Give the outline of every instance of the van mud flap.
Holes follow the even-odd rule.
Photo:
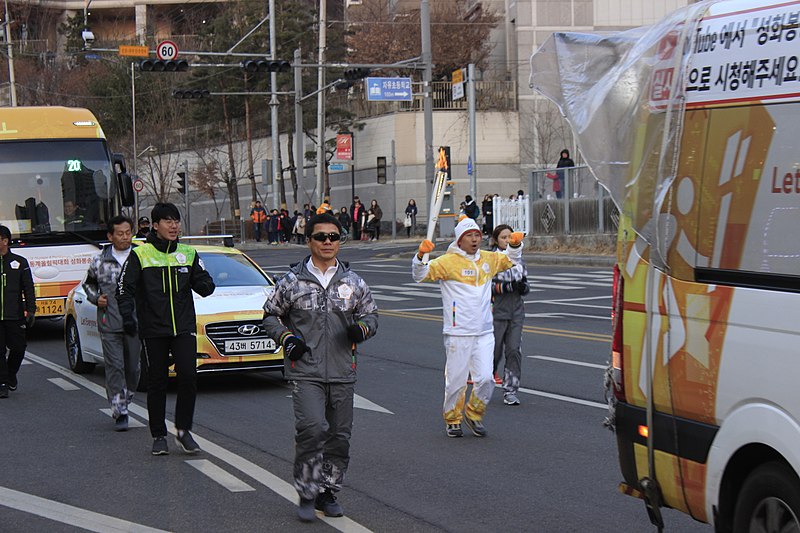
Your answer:
[[[661,511],[662,503],[661,492],[657,482],[650,478],[646,477],[641,479],[639,483],[643,498],[650,521],[656,526],[659,533],[663,532],[664,524],[663,517]]]

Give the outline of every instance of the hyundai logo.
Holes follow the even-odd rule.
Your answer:
[[[238,333],[244,336],[252,336],[258,334],[260,329],[258,325],[254,324],[244,324],[237,329]]]

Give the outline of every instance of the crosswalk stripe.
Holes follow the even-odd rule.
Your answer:
[[[231,492],[241,492],[254,491],[254,488],[210,461],[206,459],[198,460],[186,460],[187,463],[217,483]]]
[[[128,423],[130,428],[147,427],[137,419],[129,415]],[[112,409],[108,408],[103,408],[99,410],[110,417],[113,417]]]
[[[68,381],[62,378],[48,378],[48,380],[55,385],[66,391],[80,390],[80,388]]]
[[[531,283],[531,288],[548,289],[554,289],[573,290],[585,288],[586,287],[563,285],[547,284],[536,282]]]
[[[582,366],[599,369],[606,369],[608,365],[603,365],[573,360],[546,356],[536,355],[528,356],[528,358],[537,359],[545,361],[555,362],[579,366]]]
[[[374,300],[393,301],[407,301],[412,298],[406,297],[399,297],[386,295],[379,293],[373,292],[372,295]]]

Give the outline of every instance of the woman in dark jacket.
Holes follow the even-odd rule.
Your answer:
[[[342,226],[343,232],[348,233],[350,229],[352,221],[351,217],[348,213],[347,207],[342,207],[340,211],[337,215],[337,217]]]
[[[374,229],[374,240],[379,240],[380,236],[380,228],[382,216],[382,211],[378,204],[377,200],[373,199],[370,208],[374,214],[374,218],[372,222]]]
[[[415,200],[414,199],[410,199],[406,208],[405,209],[405,214],[406,220],[405,225],[407,233],[407,237],[410,237],[412,230],[416,233],[416,218],[418,211]]]
[[[491,235],[493,228],[493,198],[491,194],[486,194],[482,202],[482,206],[481,206],[484,216],[483,233],[487,235]]]

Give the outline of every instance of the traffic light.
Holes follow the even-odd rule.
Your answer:
[[[337,89],[348,89],[353,86],[355,81],[365,78],[370,74],[371,70],[368,68],[359,68],[346,69],[343,74],[344,79],[335,83],[334,86]]]
[[[141,72],[183,72],[189,70],[189,65],[188,61],[184,59],[174,60],[144,59],[139,61],[138,65]]]
[[[177,172],[178,178],[177,191],[182,195],[184,195],[186,190],[186,172],[180,171],[181,172]]]
[[[382,156],[378,156],[376,168],[377,172],[377,184],[385,184],[387,180],[387,161],[386,157]]]
[[[280,60],[245,60],[240,63],[241,68],[247,72],[252,73],[275,72],[282,73],[288,72],[292,69],[290,61]]]
[[[353,81],[357,80],[362,79],[368,76],[371,72],[369,68],[352,68],[344,71],[344,76],[346,80]]]
[[[174,89],[172,92],[172,96],[177,99],[198,99],[205,98],[210,96],[210,91],[206,89]]]

